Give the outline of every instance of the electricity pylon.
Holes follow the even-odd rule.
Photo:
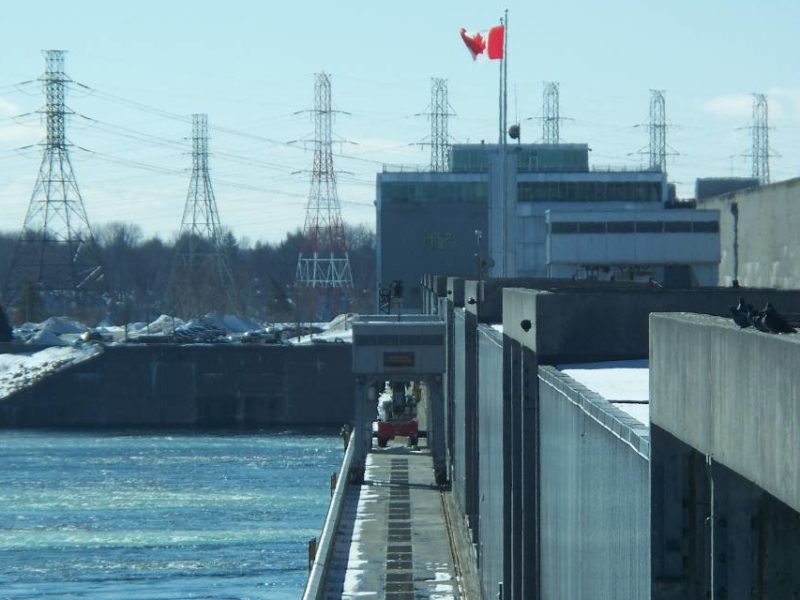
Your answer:
[[[315,75],[315,103],[313,111],[315,127],[313,166],[303,234],[303,241],[297,264],[295,284],[299,288],[312,288],[311,299],[314,305],[315,318],[325,320],[339,313],[346,301],[343,296],[353,285],[346,237],[337,190],[336,175],[333,165],[332,140],[332,122],[334,111],[331,102],[331,87],[329,74],[321,73]]]
[[[752,162],[752,177],[759,179],[760,183],[767,184],[770,182],[770,171],[769,160],[770,156],[769,137],[768,110],[768,101],[765,94],[753,93],[752,126],[752,146],[751,150]]]
[[[65,104],[66,85],[71,81],[64,71],[64,50],[45,50],[46,72],[41,78],[45,95],[45,108],[40,111],[46,123],[46,133],[41,164],[25,218],[21,234],[16,245],[3,296],[8,304],[15,303],[23,296],[39,295],[37,300],[48,312],[67,311],[100,306],[102,302],[101,294],[105,289],[105,282],[95,240],[73,170],[66,133],[67,118],[72,112]],[[21,318],[30,317],[23,306]]]
[[[448,86],[447,79],[441,78],[431,78],[431,100],[427,113],[421,113],[428,117],[431,127],[429,139],[421,141],[420,146],[430,145],[431,149],[430,170],[434,172],[444,172],[450,170],[450,159],[451,139],[449,133],[449,117],[455,115],[448,99]]]
[[[543,90],[543,101],[542,118],[543,134],[542,138],[544,144],[558,144],[560,140],[559,128],[561,119],[560,115],[559,98],[559,84],[556,82],[545,82]]]
[[[192,171],[168,288],[168,296],[172,308],[182,317],[198,317],[210,311],[231,312],[238,308],[234,282],[223,244],[223,232],[209,172],[208,155],[208,133],[207,114],[193,114],[192,119]]]

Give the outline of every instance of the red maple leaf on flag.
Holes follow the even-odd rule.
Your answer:
[[[486,48],[486,44],[480,32],[470,35],[468,34],[465,28],[460,28],[460,35],[473,57],[473,60],[476,60],[478,55],[483,54]]]

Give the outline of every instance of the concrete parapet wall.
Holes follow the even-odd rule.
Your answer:
[[[354,380],[351,370],[351,348],[349,344],[320,344],[304,346],[193,345],[107,346],[97,358],[59,372],[0,401],[0,427],[159,427],[163,426],[254,427],[277,425],[340,425],[353,419]]]
[[[541,558],[540,586],[542,598],[593,599],[648,598],[650,585],[649,442],[646,427],[566,375],[551,367],[539,367],[540,450]]]
[[[749,329],[741,330],[726,319],[690,314],[653,314],[650,319],[651,336],[650,347],[651,421],[701,453],[708,455],[767,491],[794,509],[800,511],[800,372],[800,335],[769,335]]]
[[[536,352],[540,364],[640,358],[648,358],[649,316],[651,312],[688,311],[716,315],[727,315],[730,307],[736,305],[740,295],[759,308],[770,300],[783,312],[791,313],[800,312],[800,292],[726,288],[695,288],[687,290],[654,289],[637,287],[626,289],[564,289],[547,291],[507,288],[503,290],[503,319],[504,333]],[[532,328],[526,333],[521,326],[522,320],[531,320]]]
[[[464,293],[465,285],[465,281],[463,278],[453,277],[449,277],[447,281],[447,292],[448,296],[456,307],[463,307],[465,300]]]
[[[484,597],[491,598],[497,593],[497,582],[509,581],[510,565],[510,498],[511,489],[510,406],[504,399],[504,360],[502,339],[499,333],[484,325],[478,327],[478,429],[479,463],[478,476],[479,498],[478,509],[480,525],[478,555]]]

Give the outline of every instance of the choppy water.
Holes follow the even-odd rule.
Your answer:
[[[251,435],[117,434],[30,432],[0,432],[0,598],[102,598],[125,599],[243,598],[299,599],[307,576],[307,540],[319,535],[329,501],[329,473],[338,470],[342,456],[341,440],[334,435],[258,434]]]

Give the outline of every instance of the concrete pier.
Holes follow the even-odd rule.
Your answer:
[[[107,345],[97,357],[56,373],[0,401],[0,428],[19,427],[173,427],[256,428],[280,425],[301,426],[338,426],[352,419],[355,379],[351,371],[351,344],[328,343],[302,346],[276,345],[212,344]]]

